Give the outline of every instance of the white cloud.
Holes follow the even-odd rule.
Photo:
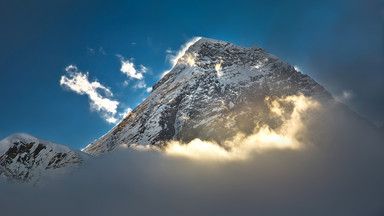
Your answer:
[[[114,123],[118,120],[114,117],[109,117],[105,120],[109,123]]]
[[[88,77],[89,73],[83,73],[79,71],[77,67],[73,65],[69,65],[69,66],[65,68],[67,75],[61,76],[60,85],[64,86],[77,93],[81,95],[85,95],[89,96],[91,109],[95,110],[102,113],[104,117],[107,122],[112,123],[116,122],[115,116],[119,102],[110,98],[113,97],[113,93],[106,87],[96,81],[90,82]]]
[[[130,78],[138,79],[139,81],[132,87],[135,89],[142,89],[147,88],[147,86],[143,79],[144,79],[144,75],[148,70],[148,68],[147,67],[143,65],[135,66],[135,64],[133,62],[133,58],[129,59],[126,60],[122,55],[117,55],[115,56],[119,57],[122,65],[120,71],[125,74]],[[125,80],[122,85],[124,87],[128,86],[129,82],[128,80]]]
[[[137,72],[134,66],[133,62],[131,62],[128,60],[123,60],[122,58],[121,63],[122,65],[120,70],[129,77],[131,78],[142,79],[143,79],[143,75],[139,72]]]
[[[152,91],[152,87],[148,87],[146,90],[146,92],[150,93]]]
[[[139,69],[137,69],[132,61],[133,60],[126,60],[123,56],[119,55],[117,55],[120,59],[122,65],[120,71],[128,76],[129,78],[133,78],[141,80],[145,77],[142,75],[148,71],[148,68],[143,65],[139,65]]]

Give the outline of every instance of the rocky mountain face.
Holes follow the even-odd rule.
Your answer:
[[[10,180],[25,182],[37,183],[42,176],[52,174],[62,174],[70,172],[73,168],[77,167],[85,161],[89,156],[82,152],[75,150],[63,145],[58,144],[29,135],[28,134],[18,133],[19,134],[14,134],[0,141],[0,176],[4,177]]]
[[[319,101],[326,102],[334,98],[321,86],[308,76],[298,71],[292,66],[284,62],[260,47],[241,47],[227,42],[204,38],[202,38],[190,46],[174,67],[157,83],[153,87],[151,94],[137,107],[131,112],[116,126],[104,136],[87,146],[83,151],[92,155],[98,155],[114,149],[120,144],[153,145],[160,145],[169,140],[181,140],[187,142],[197,138],[204,140],[214,141],[220,143],[233,136],[239,131],[245,134],[249,134],[261,124],[268,124],[271,128],[278,127],[281,123],[272,118],[269,114],[268,108],[264,101],[266,97],[281,97],[301,94],[312,97]]]

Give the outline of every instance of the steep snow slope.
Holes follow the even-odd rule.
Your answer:
[[[308,76],[297,71],[290,65],[260,47],[241,47],[227,42],[206,38],[202,38],[191,46],[179,60],[172,70],[153,86],[153,90],[146,100],[144,101],[130,113],[116,126],[104,136],[87,146],[83,151],[93,155],[99,155],[107,151],[111,151],[118,145],[125,144],[150,145],[159,145],[168,140],[181,140],[187,142],[195,138],[214,141],[220,144],[224,140],[230,138],[238,132],[249,134],[256,128],[260,122],[267,124],[273,128],[278,126],[279,122],[274,121],[268,114],[268,108],[264,101],[266,97],[279,97],[302,94],[306,96],[310,96],[324,102],[332,100],[332,96],[321,86]]]
[[[76,167],[83,163],[89,156],[82,152],[70,148],[66,146],[55,143],[23,133],[16,133],[0,141],[0,176],[4,177],[11,180],[14,180],[37,183],[42,175],[53,174],[61,174],[69,172],[75,167]]]

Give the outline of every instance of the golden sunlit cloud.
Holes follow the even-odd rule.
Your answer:
[[[168,156],[181,157],[188,158],[193,160],[212,161],[223,161],[244,160],[249,159],[253,152],[260,153],[265,151],[282,149],[299,150],[304,148],[307,143],[298,142],[297,135],[305,132],[305,126],[302,119],[305,114],[310,110],[320,108],[320,103],[302,95],[298,96],[294,95],[281,98],[273,99],[266,97],[265,102],[268,106],[272,114],[281,119],[283,123],[280,127],[273,129],[266,124],[256,127],[251,135],[246,135],[240,132],[232,138],[225,141],[220,145],[214,142],[204,141],[199,139],[195,139],[188,143],[183,143],[179,141],[170,141],[165,145],[164,154]],[[147,146],[132,145],[133,148],[139,150],[159,150],[159,148]],[[289,111],[283,107],[288,104],[293,105],[293,110]]]

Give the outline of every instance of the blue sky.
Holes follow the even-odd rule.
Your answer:
[[[0,2],[0,97],[1,101],[0,118],[0,139],[16,132],[25,132],[79,149],[84,147],[111,129],[115,125],[105,120],[112,116],[117,118],[129,108],[134,108],[148,95],[147,88],[156,83],[164,72],[172,67],[169,57],[195,36],[201,36],[223,40],[244,46],[258,45],[264,48],[308,74],[361,115],[377,124],[384,123],[383,26],[383,2],[376,0],[273,1],[96,1],[14,1],[6,0]],[[80,75],[88,81],[88,87],[76,92],[69,82]],[[128,76],[128,68],[122,71],[122,63],[133,65],[137,73],[142,73],[142,78]],[[101,107],[95,100],[107,97],[116,107]],[[68,79],[60,85],[63,76]]]

